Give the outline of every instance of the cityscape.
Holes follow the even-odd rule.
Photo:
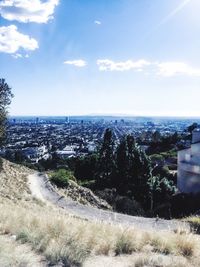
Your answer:
[[[118,143],[122,137],[130,133],[135,138],[137,142],[144,151],[146,151],[152,142],[158,142],[161,137],[166,137],[176,133],[182,136],[182,138],[179,142],[183,147],[187,147],[190,145],[190,141],[183,138],[188,135],[187,129],[193,122],[200,122],[200,119],[195,119],[158,118],[132,117],[97,116],[74,116],[70,117],[10,117],[8,122],[7,137],[6,143],[1,150],[1,155],[6,156],[6,155],[14,159],[16,152],[20,152],[29,163],[37,163],[42,159],[49,159],[55,151],[58,156],[64,159],[77,156],[83,156],[96,151],[103,138],[104,133],[107,128],[112,129],[115,142]]]

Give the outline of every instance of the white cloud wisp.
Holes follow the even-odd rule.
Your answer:
[[[178,62],[174,61],[168,62],[152,62],[142,59],[135,61],[130,60],[130,59],[126,61],[116,62],[112,60],[106,59],[98,59],[97,62],[97,66],[98,64],[99,71],[131,71],[129,70],[144,72],[142,71],[148,70],[149,73],[155,74],[155,72],[158,76],[167,77],[171,77],[179,75],[192,76],[200,76],[200,70],[199,68],[195,68],[183,62]]]
[[[98,25],[101,25],[102,24],[101,21],[97,20],[95,20],[94,23]]]
[[[53,18],[54,11],[56,6],[59,4],[59,0],[50,0],[43,2],[39,0],[3,0],[1,1],[0,2],[0,15],[5,19],[12,21],[14,20],[25,23],[31,22],[40,23],[46,23],[51,19]]]
[[[78,60],[69,60],[64,62],[64,64],[76,66],[74,67],[85,67],[87,65],[86,61],[85,61],[81,59],[76,59]]]
[[[158,63],[158,72],[157,74],[161,76],[170,77],[177,75],[197,76],[200,76],[200,69],[196,68],[194,68],[183,62],[164,62],[162,63]]]
[[[107,59],[98,59],[97,62],[98,67],[99,65],[99,70],[102,71],[127,71],[133,69],[139,71],[143,70],[143,68],[150,65],[151,63],[145,60],[141,59],[137,61],[128,60],[123,62],[117,62]]]

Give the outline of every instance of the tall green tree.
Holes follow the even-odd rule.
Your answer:
[[[97,175],[97,181],[99,185],[104,187],[109,186],[110,186],[112,178],[112,176],[114,168],[114,143],[113,134],[111,129],[106,129],[103,140],[102,145],[100,149],[99,158],[98,170]]]
[[[125,188],[128,183],[128,167],[127,146],[126,137],[123,137],[118,145],[116,149],[115,154],[114,161],[115,159],[114,169],[112,177],[112,187],[116,188],[118,192],[123,194],[127,191]]]
[[[128,156],[129,165],[128,169],[129,169],[128,173],[129,179],[129,188],[130,188],[135,199],[141,202],[145,202],[148,195],[148,180],[150,176],[150,168],[151,166],[149,158],[146,155],[137,144],[132,136],[128,135],[130,136],[127,136]]]
[[[83,157],[80,157],[75,159],[74,173],[75,177],[79,180],[91,180],[95,179],[95,174],[97,167],[98,155],[94,154]]]
[[[5,138],[6,126],[8,112],[8,108],[11,102],[13,95],[11,91],[11,87],[6,83],[5,79],[0,79],[0,146],[2,146],[2,144]]]
[[[197,127],[198,129],[198,124],[197,123],[193,123],[193,124],[187,127],[187,130],[191,135],[194,129],[195,130]]]
[[[151,176],[149,179],[149,200],[150,207],[149,207],[151,211],[158,205],[167,201],[171,195],[172,196],[176,191],[176,188],[173,182],[166,178],[161,178],[158,174],[157,176],[153,176],[151,171]]]
[[[150,175],[150,160],[146,155],[139,147],[135,141],[134,136],[129,135],[122,139],[119,145],[116,150],[116,173],[113,179],[117,189],[121,193],[127,195],[131,194],[137,200],[141,202],[147,197],[148,193],[148,182]]]

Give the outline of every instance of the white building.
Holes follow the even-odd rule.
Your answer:
[[[95,152],[96,148],[96,146],[94,142],[88,142],[87,149],[88,147],[88,152]]]
[[[178,152],[178,170],[177,185],[180,192],[189,193],[199,193],[200,191],[200,129],[197,129],[193,131],[192,142],[191,147],[187,149],[182,150]]]
[[[29,147],[22,149],[22,151],[25,157],[29,159],[32,163],[38,163],[38,161],[44,158],[47,159],[49,156],[48,151],[45,145],[38,147]]]
[[[63,159],[66,159],[72,157],[76,155],[76,153],[73,146],[67,146],[62,150],[60,150],[56,151],[56,152],[58,156],[59,157]]]

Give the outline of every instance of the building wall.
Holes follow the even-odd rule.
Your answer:
[[[197,129],[193,131],[192,136],[192,143],[195,143],[200,142],[200,129]]]
[[[200,143],[196,143],[198,144],[193,144],[192,143],[191,148],[183,150],[178,152],[178,170],[177,185],[180,192],[191,193],[196,193],[200,192]]]

